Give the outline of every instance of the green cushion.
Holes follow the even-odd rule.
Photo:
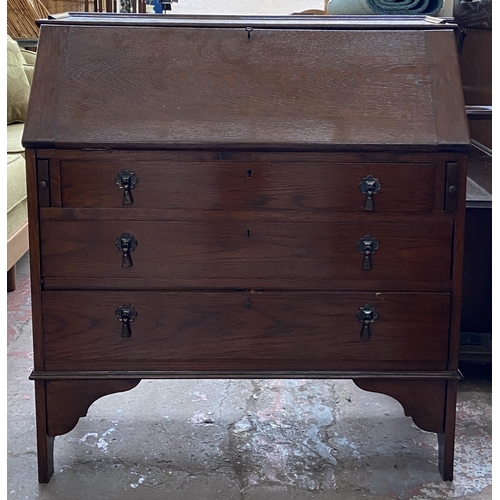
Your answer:
[[[22,145],[22,138],[24,127],[24,123],[14,123],[7,126],[7,153],[13,154],[18,153],[24,153],[25,149]]]
[[[24,68],[26,62],[17,43],[7,35],[7,123],[20,122],[25,120],[30,90],[30,84]]]
[[[22,154],[18,153],[14,154],[7,154],[7,233],[9,233],[23,222],[27,216],[27,197],[26,180],[25,161]]]
[[[21,48],[20,49],[21,53],[25,62],[25,64],[32,66],[34,66],[36,58],[36,53],[32,51]]]
[[[27,76],[30,87],[31,87],[33,79],[34,70],[34,66],[30,65],[24,65],[24,69],[26,76]]]
[[[27,76],[31,88],[33,78],[35,61],[36,59],[36,55],[34,52],[21,48],[20,50],[24,60],[24,70]]]

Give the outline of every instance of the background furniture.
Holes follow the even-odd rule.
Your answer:
[[[16,282],[16,272],[15,263],[28,251],[28,223],[25,157],[24,148],[21,143],[35,61],[36,56],[33,52],[21,49],[11,37],[7,36],[7,105],[8,109],[7,124],[7,291],[15,290]]]
[[[459,60],[464,96],[472,141],[472,147],[469,155],[467,168],[468,178],[465,236],[463,302],[462,306],[460,359],[465,362],[470,361],[491,363],[492,357],[492,106],[492,0],[466,2],[455,0],[453,16],[458,26],[457,32]]]
[[[34,352],[39,480],[46,483],[51,476],[54,436],[68,432],[97,397],[133,388],[143,378],[319,377],[353,379],[359,387],[396,397],[419,427],[438,434],[440,471],[445,480],[452,480],[459,332],[468,132],[462,94],[453,28],[421,18],[297,16],[276,17],[160,16],[73,14],[42,22],[37,67],[24,138],[27,154],[29,196]]]
[[[35,39],[38,37],[39,29],[35,21],[38,19],[49,17],[49,12],[40,0],[7,0],[7,32],[13,39],[24,39],[22,38]]]

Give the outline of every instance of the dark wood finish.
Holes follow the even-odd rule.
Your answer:
[[[439,381],[425,382],[414,380],[402,380],[396,379],[392,380],[372,379],[353,379],[357,386],[364,390],[385,394],[392,397],[402,404],[404,409],[405,415],[411,417],[417,426],[429,432],[444,433],[444,420],[443,416],[445,407],[446,381]]]
[[[90,405],[99,398],[106,395],[132,389],[139,383],[140,379],[121,379],[117,380],[35,380],[35,389],[37,417],[38,478],[40,483],[47,483],[53,473],[54,467],[53,462],[53,445],[55,436],[69,432],[77,423],[80,417],[85,416]]]
[[[42,207],[46,207],[51,206],[50,193],[50,181],[49,160],[38,160],[37,167],[38,190],[39,206]]]
[[[54,436],[49,436],[47,430],[47,414],[46,391],[46,385],[49,383],[44,380],[35,380],[35,401],[36,405],[37,443],[38,467],[38,479],[40,483],[47,483],[53,473],[54,469],[53,451],[54,445]]]
[[[146,161],[153,163],[185,163],[229,161],[233,162],[288,163],[332,163],[336,164],[381,163],[406,163],[410,169],[413,164],[425,164],[449,161],[457,161],[462,155],[456,152],[436,152],[431,155],[423,153],[414,153],[407,150],[399,152],[381,151],[365,152],[361,151],[347,152],[340,152],[333,150],[329,152],[314,150],[308,152],[300,151],[242,151],[230,149],[188,150],[148,150],[146,154],[143,150],[110,150],[102,148],[93,148],[81,150],[63,149],[48,149],[41,147],[36,149],[37,156],[41,158],[67,160],[88,161],[87,166],[97,162],[101,163],[112,162],[136,162],[140,163]],[[438,169],[437,176],[441,173]]]
[[[15,291],[17,283],[16,276],[16,265],[14,264],[7,272],[7,292]]]
[[[91,404],[101,397],[114,393],[126,391],[135,387],[141,381],[136,379],[129,380],[125,379],[119,380],[101,380],[97,381],[83,380],[56,380],[46,381],[45,385],[47,405],[47,436],[55,436],[67,433],[76,425],[80,417],[85,417]]]
[[[462,332],[474,332],[491,333],[493,328],[492,319],[492,306],[491,302],[492,294],[492,250],[493,246],[492,235],[492,213],[491,208],[470,208],[466,212],[465,238],[463,276],[464,281],[468,286],[464,287],[462,304],[461,327]]]
[[[32,132],[37,141],[37,147],[43,147],[43,145],[53,145],[54,141],[56,127],[56,123],[49,118],[50,110],[57,107],[57,102],[59,90],[55,70],[44,75],[43,78],[37,78],[36,84],[37,92],[43,95],[43,106],[35,105],[28,105],[28,109],[26,119],[26,123],[38,124]],[[62,56],[64,50],[65,42],[69,28],[58,29],[56,30],[49,26],[42,26],[40,30],[39,43],[37,47],[37,67],[47,68],[51,66],[54,60],[59,60]],[[37,97],[30,94],[31,102],[40,102]],[[25,140],[26,134],[26,128],[23,133],[23,140]],[[40,52],[38,50],[42,45],[42,49]],[[47,49],[43,49],[44,45]]]
[[[48,481],[52,471],[52,436],[70,430],[98,396],[132,387],[142,378],[292,378],[352,378],[362,388],[394,396],[418,425],[439,435],[439,466],[444,479],[452,479],[463,251],[466,175],[465,153],[470,145],[452,25],[421,17],[371,16],[302,16],[278,17],[91,15],[63,14],[41,22],[40,44],[24,138],[27,151],[33,291],[33,330],[40,481]],[[37,163],[49,166],[49,199],[38,199]],[[375,195],[360,193],[359,184],[371,174],[381,186]],[[133,171],[135,186],[116,184],[117,174],[125,170]],[[374,237],[375,253],[360,254],[359,240]],[[133,252],[117,239],[135,237]]]
[[[36,157],[33,151],[27,150],[25,154],[26,162],[27,196],[29,223],[28,228],[29,232],[30,264],[31,302],[34,359],[34,370],[44,370],[43,338],[42,335],[42,319],[41,296],[42,283],[41,268],[40,237],[38,194],[37,169]]]
[[[382,370],[387,369],[416,370],[423,368],[433,370],[446,369],[449,319],[438,312],[449,309],[449,296],[445,294],[345,293],[264,292],[260,293],[131,292],[65,292],[43,292],[45,364],[47,370],[84,370],[127,369],[130,365],[139,370],[293,370],[341,370],[352,369]],[[115,311],[121,303],[130,303],[139,313],[131,326],[132,335],[129,339],[120,337],[121,325],[115,316]],[[361,325],[355,315],[368,302],[376,307],[378,317],[371,326],[372,336],[368,341],[360,339]]]
[[[49,159],[50,182],[50,203],[52,207],[62,207],[61,196],[61,172],[60,161],[57,159]]]
[[[132,191],[134,203],[126,208],[130,209],[149,208],[201,210],[289,210],[300,211],[321,210],[363,212],[365,198],[358,186],[366,176],[371,175],[378,179],[382,187],[375,197],[375,212],[411,212],[428,213],[434,209],[436,200],[437,169],[435,164],[375,163],[334,163],[327,165],[320,163],[233,162],[229,161],[169,164],[140,161],[104,162],[61,161],[62,196],[62,207],[80,207],[123,208],[122,192],[115,183],[116,175],[125,168],[135,173],[139,181]]]
[[[438,437],[438,466],[444,481],[453,481],[454,440],[456,404],[456,381],[425,381],[407,380],[355,379],[354,381],[358,387],[365,390],[382,393],[390,396],[400,402],[404,409],[405,415],[411,417],[417,426],[425,430],[437,433]]]
[[[444,417],[444,432],[438,432],[438,466],[442,476],[445,481],[453,481],[454,455],[454,444],[456,413],[457,391],[457,381],[448,381],[446,384],[446,403]]]
[[[476,201],[477,206],[468,206],[466,210],[464,248],[463,279],[463,294],[461,312],[461,331],[459,357],[461,362],[492,363],[492,338],[493,326],[492,303],[492,243],[492,211],[491,206],[482,206]]]
[[[273,370],[269,371],[214,371],[167,371],[163,370],[145,371],[127,371],[119,370],[107,371],[89,370],[79,371],[75,370],[69,371],[54,371],[46,370],[42,372],[33,371],[29,378],[33,380],[78,380],[137,379],[192,379],[205,378],[212,379],[255,378],[259,379],[278,378],[289,379],[297,376],[294,372]],[[400,371],[394,370],[390,372],[384,371],[369,371],[365,370],[359,371],[316,371],[300,371],[301,378],[314,379],[375,379],[426,380],[462,380],[462,375],[457,371],[453,372],[448,370],[440,371]]]
[[[161,278],[165,288],[181,288],[187,283],[197,283],[199,288],[262,288],[273,282],[277,288],[333,289],[336,280],[355,280],[361,288],[375,281],[402,281],[408,285],[412,280],[423,282],[443,282],[451,279],[451,255],[449,250],[452,239],[453,225],[448,221],[414,221],[410,223],[292,223],[257,221],[252,219],[230,220],[225,214],[219,217],[208,217],[202,222],[117,222],[113,221],[41,222],[42,265],[44,277],[67,278],[98,278],[105,287],[109,278],[121,278],[125,285],[128,278],[136,278],[135,285],[147,289],[149,278]],[[122,268],[122,255],[114,243],[123,232],[132,233],[139,244],[131,254],[133,267]],[[379,247],[372,256],[372,270],[362,270],[363,258],[357,247],[358,241],[368,234],[377,239]]]
[[[491,272],[492,244],[492,105],[492,0],[482,0],[475,2],[454,2],[454,17],[459,26],[459,60],[472,144],[467,167],[468,181],[465,235],[462,312],[461,317],[460,362],[491,363],[492,359],[492,276]]]
[[[441,37],[438,31],[425,32],[425,38],[428,49],[428,63],[433,67],[439,67],[442,75],[446,75],[445,84],[432,86],[432,99],[435,104],[434,113],[436,121],[435,126],[437,131],[436,135],[442,149],[447,144],[453,144],[457,137],[464,136],[463,125],[463,115],[465,109],[460,78],[460,69],[456,62],[456,41],[455,37],[450,37],[446,38]],[[439,45],[444,43],[447,51],[436,50]],[[468,137],[468,131],[464,134]],[[430,47],[437,48],[434,50]]]
[[[463,246],[465,227],[465,205],[466,199],[463,193],[466,189],[467,178],[466,173],[466,157],[462,157],[459,162],[459,169],[457,177],[457,191],[463,194],[457,198],[457,207],[454,230],[453,255],[453,268],[452,272],[454,277],[453,284],[451,310],[450,346],[448,368],[454,370],[458,370],[458,351],[460,339],[460,324],[462,297]]]
[[[492,106],[492,29],[475,29],[467,28],[461,46],[461,50],[459,56],[459,60],[465,104],[473,106]],[[469,119],[469,125],[471,137],[488,147],[492,149],[492,120],[490,115],[489,120],[484,120]]]
[[[156,49],[149,57],[148,71],[143,70],[143,31],[133,26],[121,25],[119,33],[87,24],[84,30],[71,28],[58,42],[64,47],[65,55],[45,86],[32,86],[32,101],[47,102],[52,85],[58,88],[57,106],[47,108],[47,116],[28,116],[23,139],[27,147],[130,148],[206,148],[365,150],[455,150],[468,147],[465,110],[456,103],[459,71],[456,59],[455,37],[452,30],[322,30],[319,45],[316,30],[263,28],[254,30],[250,38],[242,27],[164,28],[169,26],[169,17],[162,18],[161,26],[152,25],[147,15],[148,44]],[[52,121],[54,133],[50,142],[44,121]],[[67,26],[42,24],[42,29],[59,31]],[[128,56],[112,65],[107,64],[125,50]],[[45,52],[52,48],[41,40],[37,52]],[[318,96],[328,96],[328,100],[311,98],[311,88]],[[438,77],[442,70],[447,80]],[[334,54],[336,64],[330,64]],[[111,15],[108,19],[121,19]]]

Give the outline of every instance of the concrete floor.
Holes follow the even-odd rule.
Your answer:
[[[491,372],[489,367],[464,367],[465,379],[459,386],[455,468],[454,484],[441,482],[437,469],[437,441],[435,435],[418,429],[396,401],[386,396],[362,391],[350,381],[274,380],[229,380],[143,381],[131,391],[107,396],[95,402],[73,430],[55,439],[55,473],[48,485],[38,485],[37,478],[33,382],[27,380],[32,367],[31,325],[28,258],[27,254],[18,265],[18,288],[8,295],[8,467],[7,490],[9,499],[112,500],[272,500],[449,499],[487,500],[492,497],[491,442]]]

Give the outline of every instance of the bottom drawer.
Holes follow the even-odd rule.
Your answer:
[[[438,370],[445,369],[448,351],[450,295],[445,293],[304,292],[223,292],[46,291],[42,295],[45,370],[184,370],[188,371],[293,370]]]

